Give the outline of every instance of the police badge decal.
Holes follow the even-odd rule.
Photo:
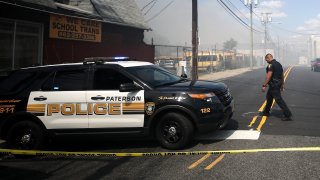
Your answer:
[[[148,115],[152,115],[154,111],[155,107],[155,103],[151,102],[147,102],[146,105],[146,109],[145,107],[146,111],[147,116]]]

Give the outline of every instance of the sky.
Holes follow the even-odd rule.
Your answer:
[[[255,31],[254,36],[254,41],[256,48],[263,43],[264,35],[264,27],[261,22],[262,13],[271,13],[272,21],[267,24],[268,30],[272,42],[282,44],[286,43],[299,48],[307,48],[307,44],[310,34],[320,34],[320,0],[259,0],[259,4],[254,8],[253,21]],[[146,33],[146,43],[150,42],[152,36],[154,40],[154,44],[191,45],[191,0],[136,0],[136,1],[149,25],[153,31]],[[199,22],[199,27],[200,47],[205,48],[211,48],[215,46],[222,48],[223,43],[233,37],[240,45],[249,45],[250,35],[249,28],[243,25],[229,14],[218,2],[220,0],[198,0]],[[250,25],[250,13],[248,8],[244,5],[243,0],[223,0],[246,24]],[[149,2],[154,2],[147,6]],[[162,9],[168,5],[168,8]]]

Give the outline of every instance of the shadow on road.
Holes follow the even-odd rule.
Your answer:
[[[30,177],[28,178],[32,177],[33,180],[38,180],[47,179],[52,176],[51,175],[50,173],[45,173],[40,171],[25,169],[27,168],[21,168],[5,166],[0,165],[0,171],[1,177],[0,179],[23,179],[22,177],[26,178]]]

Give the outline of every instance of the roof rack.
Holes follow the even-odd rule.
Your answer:
[[[87,57],[89,58],[85,58],[83,63],[84,65],[91,64],[103,64],[105,62],[123,61],[127,61],[132,60],[128,57]]]

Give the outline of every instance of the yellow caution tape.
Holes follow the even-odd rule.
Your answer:
[[[0,149],[0,154],[24,155],[45,156],[50,156],[73,157],[131,157],[154,156],[166,156],[187,155],[187,156],[191,155],[195,155],[218,154],[236,154],[247,153],[270,152],[320,152],[320,147],[298,147],[294,148],[281,148],[259,149],[254,149],[234,150],[230,150],[208,151],[204,151],[182,152],[157,152],[135,153],[120,153],[98,152],[72,152],[54,151],[50,151],[28,150],[22,150],[4,149]]]

